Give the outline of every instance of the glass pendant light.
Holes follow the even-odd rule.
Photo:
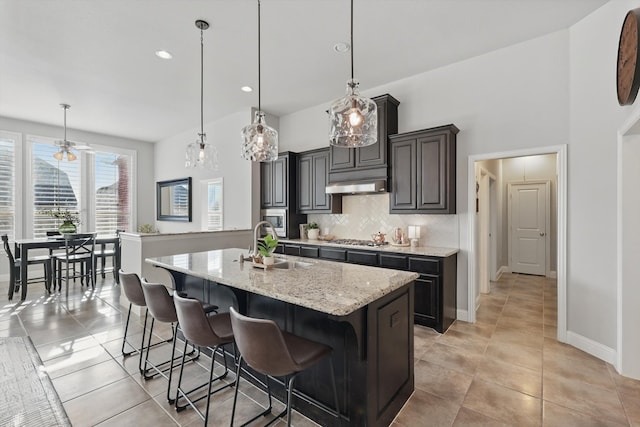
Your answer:
[[[353,42],[353,0],[351,0],[351,79],[347,81],[346,96],[333,102],[329,108],[330,124],[329,136],[330,144],[334,146],[351,148],[368,146],[377,143],[377,107],[375,101],[359,96],[359,82],[354,79]]]
[[[205,21],[201,20],[196,20],[195,25],[200,31],[201,53],[201,88],[200,92],[201,128],[197,138],[195,142],[191,143],[187,146],[185,167],[190,168],[201,167],[207,169],[218,169],[218,155],[216,147],[211,144],[206,143],[206,135],[203,129],[203,31],[209,28],[209,24]]]
[[[272,161],[278,159],[278,132],[266,124],[265,114],[261,109],[261,87],[260,83],[261,79],[261,47],[260,42],[261,38],[260,13],[260,0],[258,0],[258,98],[258,111],[255,112],[255,117],[253,123],[244,127],[241,132],[243,140],[242,149],[242,157],[248,160],[261,162]]]

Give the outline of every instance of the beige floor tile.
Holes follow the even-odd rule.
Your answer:
[[[515,426],[541,426],[542,403],[541,399],[497,385],[474,379],[464,400],[463,407],[473,410],[484,415]]]
[[[483,353],[486,348],[489,339],[476,335],[473,335],[449,329],[446,333],[441,336],[438,342],[450,346],[457,347],[472,353]]]
[[[542,394],[542,376],[540,372],[516,365],[499,361],[490,356],[485,356],[479,364],[475,378],[487,382],[496,384],[539,398]]]
[[[457,415],[453,425],[455,427],[510,427],[511,425],[488,417],[470,409],[463,407],[461,407]]]
[[[466,334],[475,335],[479,336],[483,338],[490,338],[493,333],[494,329],[493,325],[487,325],[479,323],[470,323],[458,320],[456,320],[450,328],[450,330],[461,332]]]
[[[141,389],[133,379],[129,378],[125,378],[107,386],[86,394],[64,403],[65,409],[71,421],[74,426],[88,426],[95,425],[127,410],[134,407],[150,398],[150,396]],[[96,408],[96,410],[89,410],[92,408]]]
[[[621,427],[628,424],[619,424],[609,420],[602,420],[555,404],[551,402],[545,401],[543,403],[543,427]]]
[[[512,344],[495,341],[492,340],[489,344],[485,353],[485,357],[524,367],[542,373],[542,349],[518,344]]]
[[[605,362],[595,359],[587,358],[583,359],[580,363],[576,363],[574,359],[553,354],[545,353],[543,358],[545,379],[548,377],[560,377],[569,380],[579,381],[583,383],[593,385],[611,390],[616,390],[616,385],[607,368]]]
[[[68,374],[54,379],[52,381],[56,390],[59,395],[63,403],[79,396],[85,395],[90,392],[113,383],[124,378],[128,377],[127,373],[123,370],[121,366],[111,359],[106,361]]]
[[[169,427],[178,425],[167,413],[152,400],[148,400],[111,418],[101,423],[97,424],[98,427]]]
[[[579,381],[546,374],[545,371],[544,380],[543,397],[545,401],[549,401],[587,415],[613,421],[622,424],[627,422],[625,412],[616,390],[611,390],[599,387]]]
[[[79,370],[112,360],[111,356],[99,345],[80,350],[76,350],[49,360],[44,363],[46,371],[51,378],[57,378]]]
[[[476,371],[478,364],[482,357],[483,353],[471,351],[457,347],[453,347],[439,343],[434,343],[422,357],[422,360],[469,375],[473,375]]]
[[[528,333],[520,330],[504,330],[497,327],[491,341],[509,344],[516,344],[541,349],[543,344],[543,336],[539,334]]]
[[[629,421],[632,426],[640,426],[640,400],[637,393],[628,393],[620,392],[620,398],[622,402],[626,414]]]
[[[452,425],[460,407],[459,404],[436,396],[420,390],[416,390],[395,419],[395,423],[399,425],[408,427],[421,426],[441,426],[443,427]]]
[[[464,374],[424,361],[418,361],[415,366],[415,388],[422,390],[457,403],[462,402],[472,380],[472,376]]]

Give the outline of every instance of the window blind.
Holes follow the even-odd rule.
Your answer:
[[[15,196],[16,154],[16,143],[15,139],[0,133],[0,234],[7,234],[10,240],[15,239],[15,221],[16,203]]]
[[[103,151],[96,151],[95,156],[95,230],[100,234],[112,234],[119,230],[131,230],[131,223],[130,191],[131,187],[131,168],[132,160],[131,156]]]
[[[222,189],[223,191],[222,179],[209,181],[207,184],[207,230],[211,231],[222,230],[223,228],[223,206]]]

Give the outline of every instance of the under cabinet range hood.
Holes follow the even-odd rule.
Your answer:
[[[380,193],[388,191],[387,189],[386,180],[372,180],[374,181],[356,182],[333,183],[325,187],[325,192],[328,194],[365,194]]]

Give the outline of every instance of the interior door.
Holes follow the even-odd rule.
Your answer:
[[[511,272],[545,276],[546,272],[546,259],[547,219],[549,215],[549,207],[546,183],[510,184],[509,200],[510,204],[511,259]]]

